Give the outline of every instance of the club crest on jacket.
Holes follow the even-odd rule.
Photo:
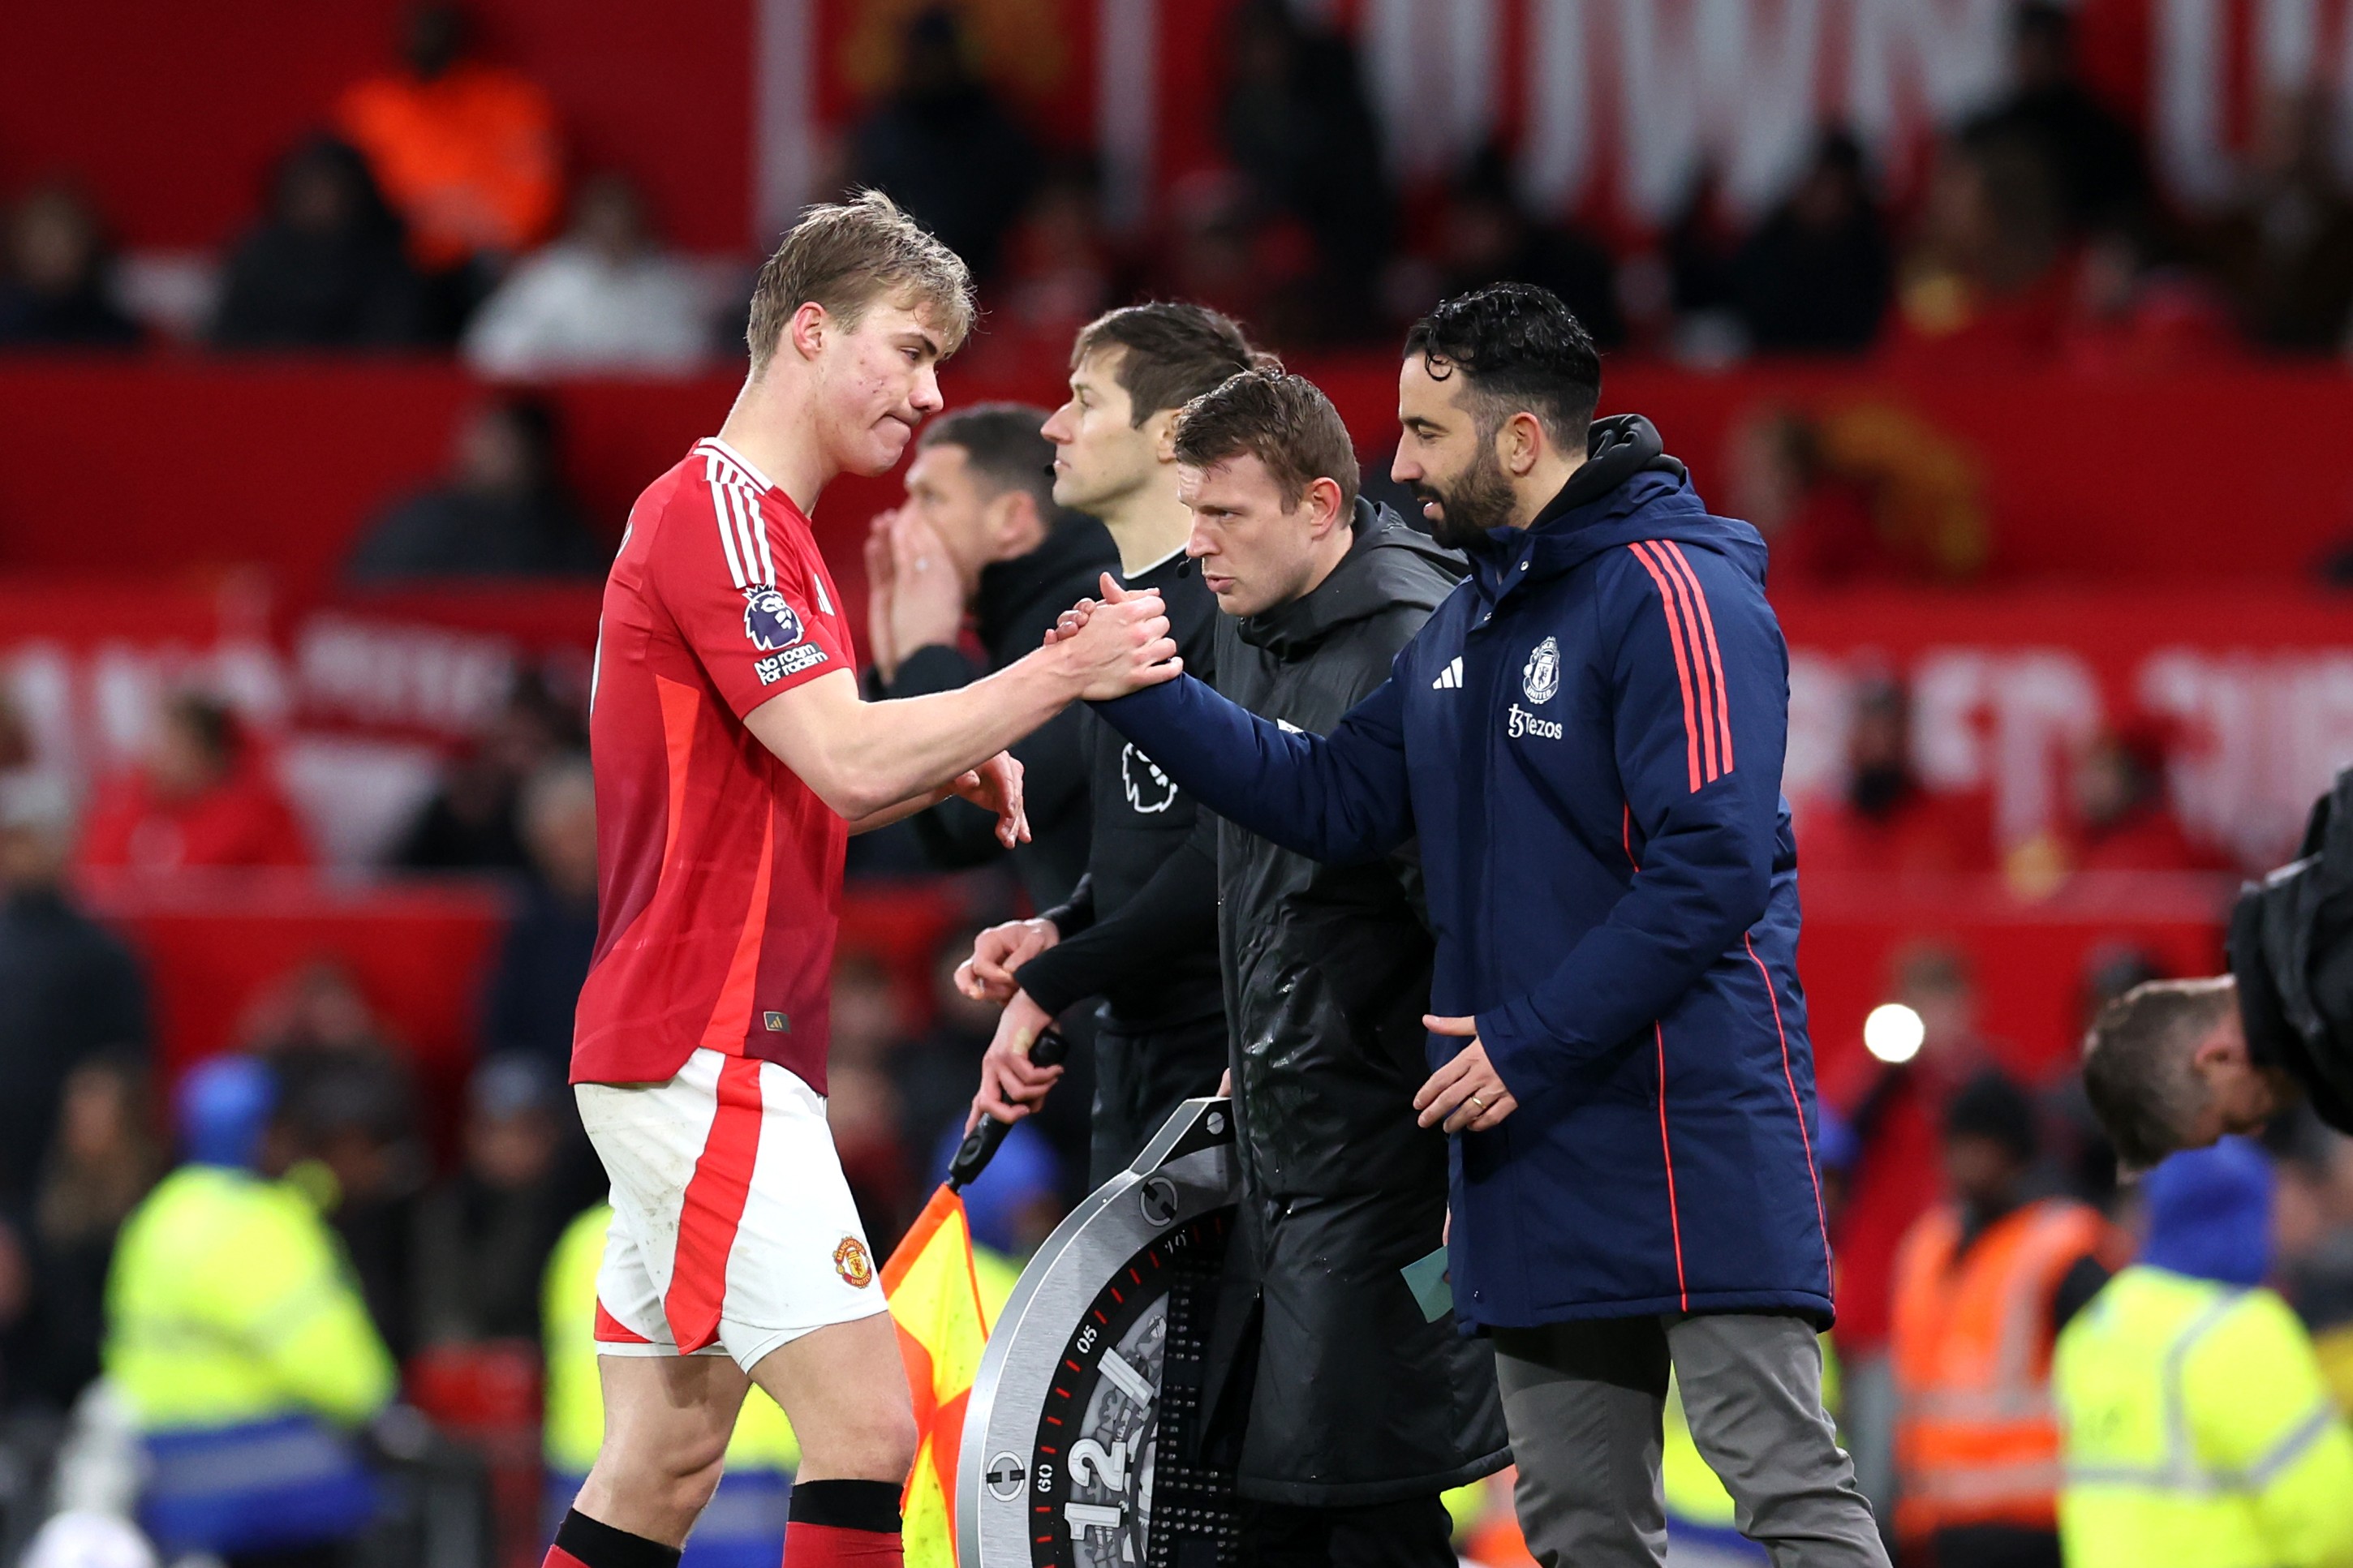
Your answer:
[[[1525,699],[1531,705],[1540,705],[1548,701],[1557,692],[1560,677],[1560,658],[1556,638],[1548,635],[1531,651],[1523,671],[1523,689]]]

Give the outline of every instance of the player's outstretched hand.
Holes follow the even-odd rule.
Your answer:
[[[1009,849],[1031,838],[1023,797],[1023,764],[1008,752],[1000,752],[978,767],[961,775],[949,785],[953,793],[996,814],[998,819],[996,831],[998,841]]]
[[[1065,1069],[1061,1066],[1041,1067],[1029,1060],[1029,1049],[1053,1019],[1022,992],[1016,990],[1008,1003],[982,1063],[981,1081],[965,1124],[967,1133],[986,1116],[1010,1122],[1037,1111]]]
[[[1469,1038],[1470,1044],[1430,1077],[1414,1099],[1421,1127],[1441,1124],[1449,1135],[1464,1130],[1484,1131],[1498,1125],[1516,1109],[1516,1101],[1492,1066],[1482,1042],[1476,1037],[1476,1017],[1424,1016],[1425,1026],[1434,1033]]]
[[[1058,641],[1073,636],[1082,627],[1098,605],[1096,599],[1083,597],[1071,608],[1061,613],[1055,625],[1048,629],[1043,639],[1043,646],[1050,646]]]
[[[1177,677],[1183,671],[1164,605],[1156,592],[1129,593],[1107,572],[1101,579],[1104,598],[1073,635],[1060,639],[1054,647],[1079,685],[1077,695],[1088,700],[1109,700]]]
[[[955,976],[955,986],[968,998],[1008,1004],[1019,989],[1014,973],[1031,958],[1060,942],[1060,929],[1048,919],[1035,918],[1006,922],[984,930],[976,936],[973,955],[959,965]]]

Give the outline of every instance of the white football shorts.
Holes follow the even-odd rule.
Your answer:
[[[885,1311],[882,1289],[829,1132],[824,1100],[801,1079],[779,1065],[702,1048],[667,1082],[632,1085],[579,1084],[574,1089],[586,1131],[611,1178],[613,1214],[599,1276],[596,1336],[600,1353],[614,1355],[727,1354],[747,1372],[775,1349],[821,1327]]]

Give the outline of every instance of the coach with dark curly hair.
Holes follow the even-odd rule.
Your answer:
[[[1367,860],[1418,836],[1437,944],[1422,1121],[1453,1134],[1451,1270],[1456,1310],[1468,1331],[1492,1332],[1519,1476],[1518,1511],[1540,1563],[1599,1568],[1663,1562],[1660,1422],[1672,1367],[1696,1443],[1731,1491],[1739,1524],[1781,1564],[1886,1564],[1886,1553],[1821,1402],[1818,1330],[1831,1319],[1831,1268],[1813,1153],[1815,1089],[1795,955],[1799,929],[1794,844],[1780,785],[1788,709],[1787,647],[1762,590],[1766,548],[1748,525],[1710,516],[1649,423],[1633,416],[1594,421],[1600,367],[1589,336],[1546,290],[1507,283],[1445,302],[1413,328],[1404,349],[1395,478],[1417,492],[1438,541],[1466,552],[1473,571],[1396,658],[1389,679],[1324,735],[1287,731],[1187,678],[1103,706],[1101,711],[1214,811],[1287,847],[1324,861]]]

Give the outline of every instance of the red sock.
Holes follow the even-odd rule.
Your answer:
[[[543,1562],[542,1568],[587,1568],[579,1559],[559,1546],[551,1546]]]
[[[881,1531],[790,1521],[787,1525],[784,1561],[791,1568],[903,1568],[902,1536],[898,1531]]]

